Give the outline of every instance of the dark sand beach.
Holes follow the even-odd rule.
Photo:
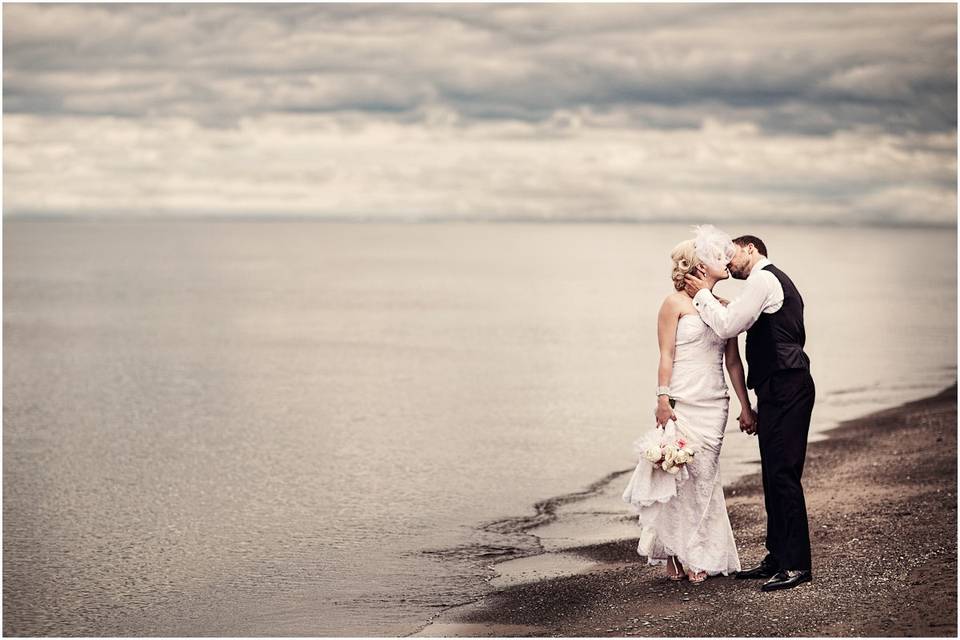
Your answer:
[[[660,567],[648,567],[635,552],[636,539],[576,548],[573,552],[602,563],[586,573],[513,586],[494,592],[481,602],[449,610],[418,635],[442,636],[957,636],[957,390],[956,385],[935,396],[843,423],[829,432],[829,438],[809,444],[803,478],[813,547],[814,581],[783,592],[760,593],[760,581],[715,577],[700,585],[666,580]],[[744,477],[726,489],[727,503],[744,568],[752,566],[764,555],[765,517],[759,473]]]

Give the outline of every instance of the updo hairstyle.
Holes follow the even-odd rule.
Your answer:
[[[692,239],[679,243],[671,252],[671,258],[673,262],[672,277],[674,286],[677,291],[682,291],[685,287],[684,277],[693,271],[700,263],[695,254],[695,241]]]

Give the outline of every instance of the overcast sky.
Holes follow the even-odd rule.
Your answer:
[[[4,211],[8,214],[289,214],[327,217],[625,219],[645,220],[956,224],[957,198],[956,5],[815,5],[427,5],[3,4]]]

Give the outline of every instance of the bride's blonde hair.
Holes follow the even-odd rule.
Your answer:
[[[671,253],[671,258],[673,262],[672,278],[676,291],[682,291],[685,286],[684,277],[693,271],[700,262],[696,256],[695,251],[695,243],[693,239],[689,239],[682,242],[675,246]]]

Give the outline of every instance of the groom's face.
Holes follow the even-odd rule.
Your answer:
[[[743,246],[736,245],[736,251],[728,266],[731,275],[737,279],[745,279],[749,274],[748,268],[750,261],[750,257]]]

